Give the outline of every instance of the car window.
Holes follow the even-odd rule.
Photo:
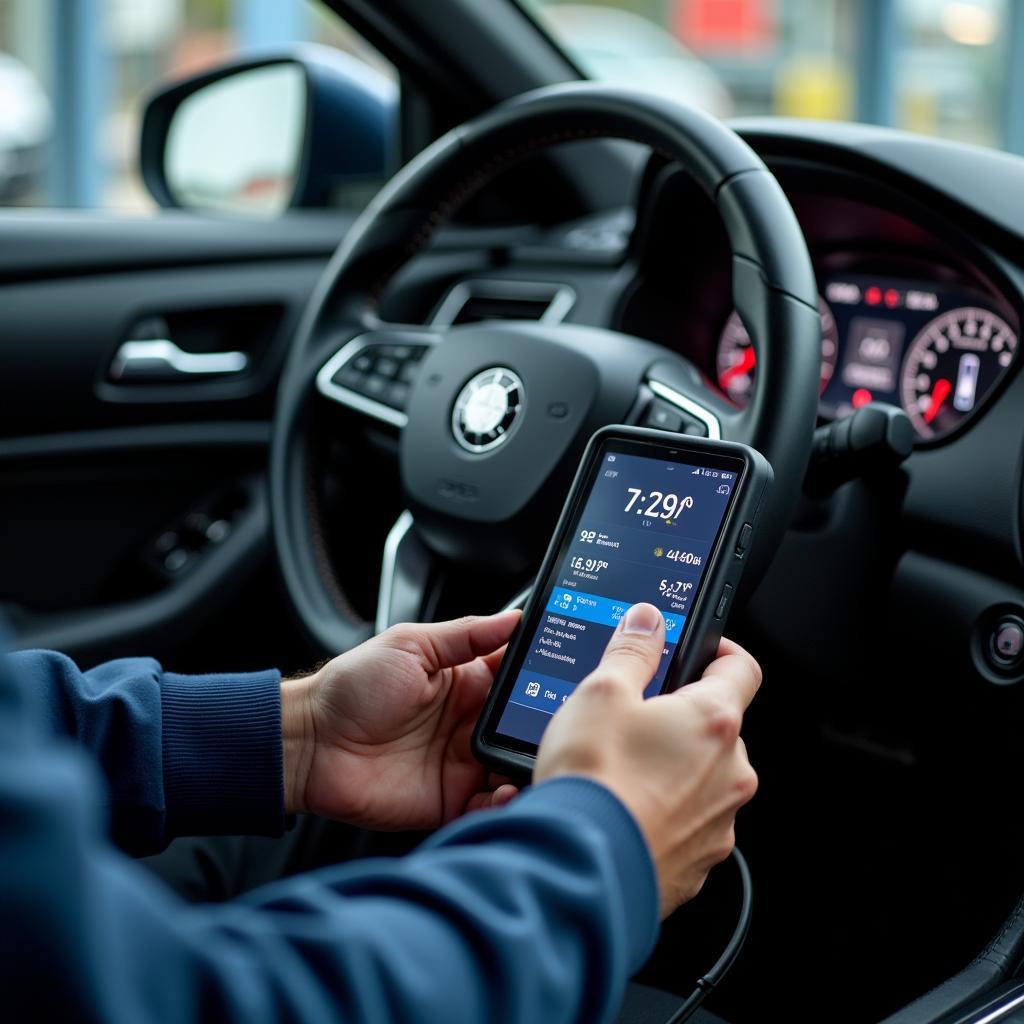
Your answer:
[[[636,85],[682,98],[719,116],[772,114],[878,123],[973,143],[1024,152],[1024,4],[1013,0],[672,0],[586,0],[567,4],[550,0],[520,0],[589,77]]]
[[[255,50],[295,42],[319,42],[346,51],[395,80],[394,69],[323,5],[301,0],[0,0],[0,206],[70,206],[142,213],[156,208],[138,174],[138,133],[145,95],[156,85]]]

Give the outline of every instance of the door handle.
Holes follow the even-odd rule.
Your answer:
[[[110,379],[122,382],[168,383],[190,381],[198,377],[237,375],[242,373],[249,367],[249,357],[245,352],[235,351],[204,353],[191,353],[183,351],[173,341],[166,339],[129,340],[122,343],[115,355],[110,367]]]

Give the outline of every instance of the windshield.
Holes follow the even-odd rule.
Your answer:
[[[563,3],[547,0],[521,0],[588,77],[638,86],[680,98],[719,116],[766,114],[877,123],[956,140],[1024,152],[1024,4],[1010,0],[609,0]]]

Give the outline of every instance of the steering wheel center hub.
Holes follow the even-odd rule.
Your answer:
[[[457,397],[452,414],[452,431],[457,442],[466,450],[479,455],[504,444],[519,421],[524,402],[524,384],[515,372],[505,367],[495,367],[479,373],[469,380]]]
[[[517,572],[540,554],[586,439],[602,423],[622,421],[636,397],[638,384],[652,355],[645,345],[613,347],[603,331],[561,325],[556,332],[542,324],[509,322],[463,325],[449,330],[425,357],[407,407],[408,422],[402,434],[400,450],[401,475],[407,507],[414,514],[420,534],[437,553],[457,562],[500,563]]]

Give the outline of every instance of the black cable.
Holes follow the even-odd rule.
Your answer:
[[[738,847],[734,847],[731,856],[739,873],[742,890],[742,898],[738,919],[731,937],[719,958],[708,972],[697,981],[695,989],[665,1024],[680,1024],[689,1019],[729,971],[738,957],[746,939],[751,923],[753,890],[752,879],[748,864]]]

